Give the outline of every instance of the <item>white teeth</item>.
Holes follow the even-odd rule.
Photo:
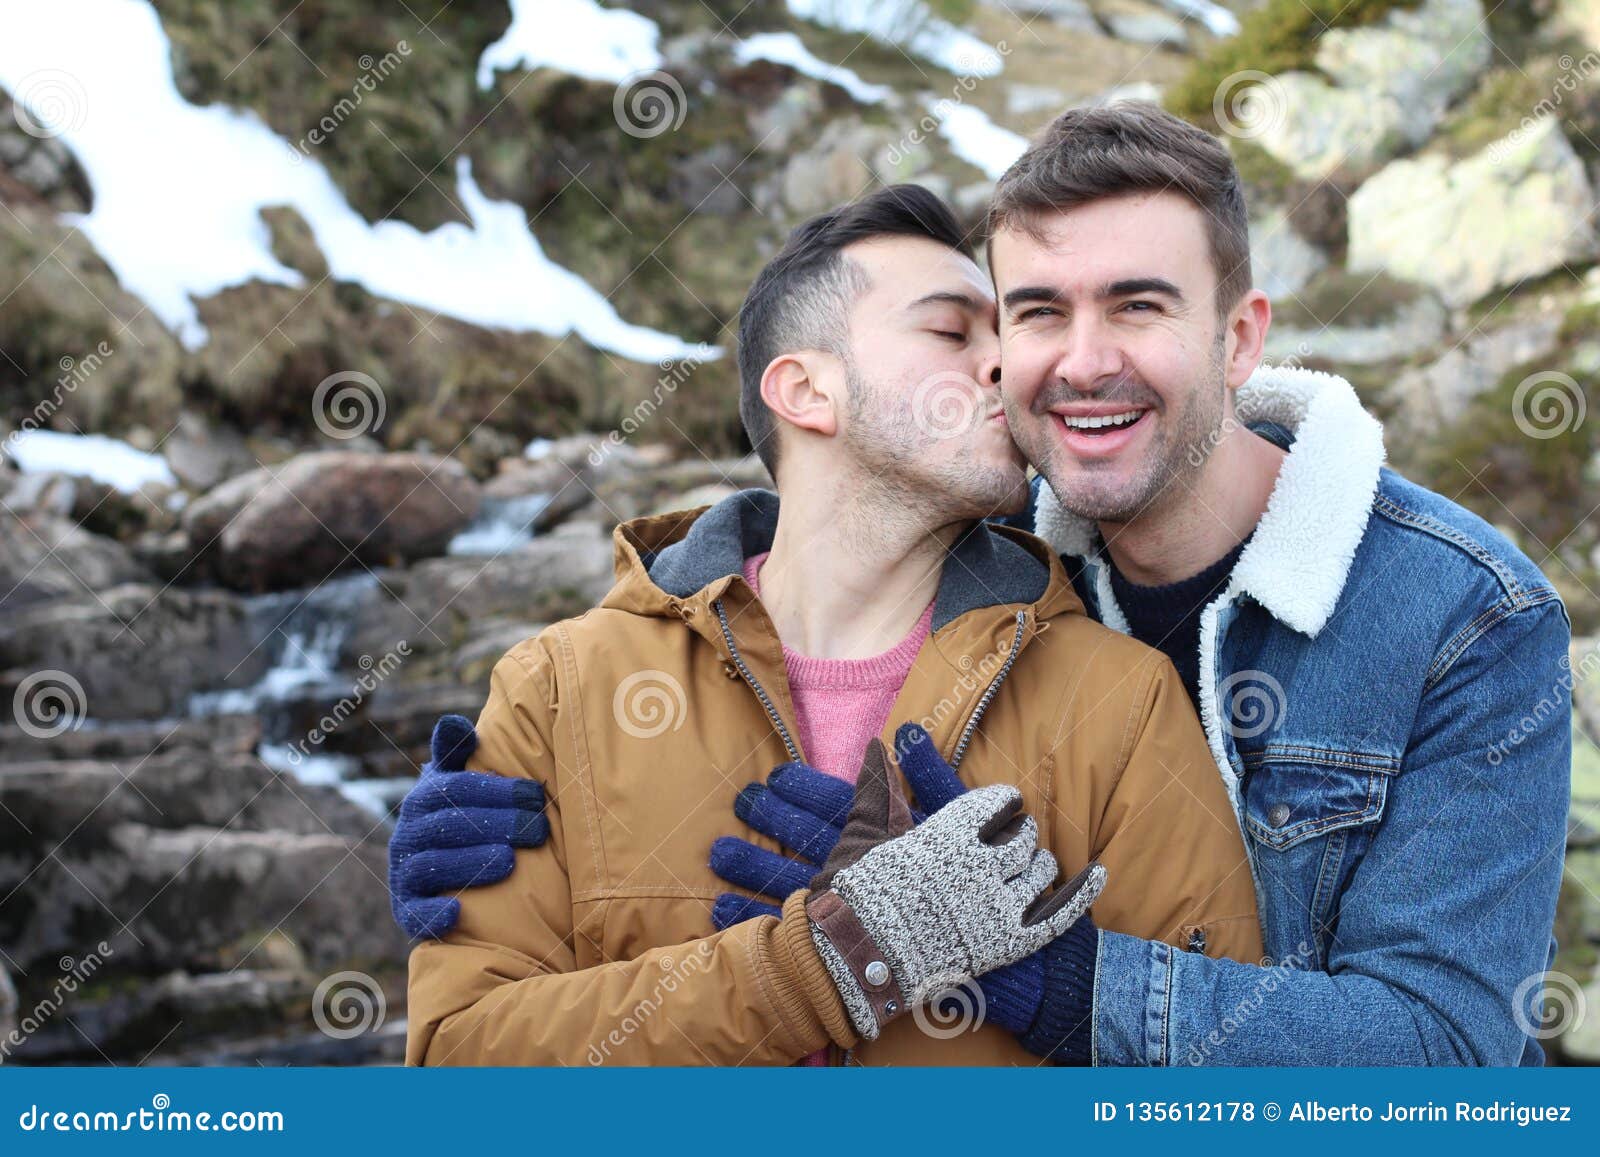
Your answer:
[[[1092,429],[1127,425],[1138,419],[1142,412],[1136,410],[1114,415],[1091,417],[1062,416],[1067,427],[1077,429]]]

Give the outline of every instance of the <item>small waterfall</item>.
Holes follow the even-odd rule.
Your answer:
[[[311,588],[257,596],[249,600],[248,609],[264,647],[273,649],[272,665],[252,687],[195,693],[188,702],[189,715],[252,714],[263,718],[263,738],[255,754],[270,768],[308,784],[338,787],[344,796],[380,816],[386,816],[414,779],[358,779],[361,763],[355,756],[318,751],[304,752],[296,742],[307,704],[332,704],[352,694],[353,676],[339,673],[339,655],[362,603],[378,585],[375,576],[364,572],[335,578]]]
[[[474,521],[451,540],[446,551],[451,555],[495,555],[522,546],[533,539],[533,523],[550,503],[551,495],[540,493],[502,499],[485,498]]]

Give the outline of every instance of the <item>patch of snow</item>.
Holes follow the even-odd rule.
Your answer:
[[[271,131],[255,115],[219,105],[197,106],[183,99],[173,81],[170,44],[155,11],[146,0],[56,0],[49,4],[8,3],[0,47],[0,83],[26,108],[31,94],[52,95],[53,128],[77,158],[93,188],[93,211],[65,218],[87,236],[127,289],[138,296],[193,349],[208,338],[193,300],[254,279],[298,288],[304,279],[272,256],[263,207],[292,205],[307,222],[334,278],[358,282],[373,293],[476,324],[562,336],[574,332],[597,347],[646,363],[687,356],[700,348],[664,333],[624,322],[601,293],[545,255],[518,205],[490,199],[476,186],[466,157],[456,159],[457,197],[473,224],[450,223],[425,233],[395,219],[369,223],[352,209],[323,167]]]
[[[885,45],[903,49],[958,75],[986,77],[1000,74],[1004,62],[996,48],[935,15],[922,0],[786,0],[789,12],[799,18],[841,31],[865,35]]]
[[[931,103],[929,107],[939,123],[938,131],[946,140],[956,156],[980,169],[992,180],[997,180],[1026,149],[1027,139],[995,124],[981,110],[970,105],[958,105],[946,101]]]
[[[503,36],[485,50],[479,60],[477,82],[481,90],[491,87],[495,72],[546,67],[596,81],[619,83],[635,73],[659,68],[663,60],[657,48],[660,32],[654,21],[621,8],[602,8],[595,0],[510,0],[513,21]]]
[[[36,473],[51,472],[80,477],[88,477],[126,493],[133,493],[146,483],[158,483],[174,487],[179,484],[163,456],[138,450],[125,442],[101,435],[82,435],[43,430],[18,431],[7,445],[7,451],[21,471]]]
[[[1239,20],[1232,12],[1209,0],[1162,0],[1166,7],[1178,14],[1193,20],[1200,24],[1214,36],[1223,37],[1236,35],[1240,30]]]
[[[888,86],[869,84],[861,79],[853,70],[822,61],[809,51],[797,35],[791,32],[753,34],[735,47],[735,60],[742,65],[757,60],[763,60],[787,66],[802,74],[843,88],[857,101],[864,104],[878,104],[890,99],[893,90]]]

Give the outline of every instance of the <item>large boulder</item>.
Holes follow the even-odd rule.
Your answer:
[[[9,701],[26,682],[28,699],[69,698],[73,720],[158,718],[182,715],[193,692],[219,688],[244,689],[261,677],[271,660],[265,648],[258,646],[260,628],[242,597],[220,590],[195,590],[128,583],[102,591],[36,603],[0,617],[0,693]],[[47,715],[41,711],[36,719],[44,724]]]
[[[1451,306],[1465,306],[1494,290],[1566,265],[1593,260],[1597,249],[1592,219],[1593,193],[1583,166],[1554,118],[1544,118],[1455,164],[1437,154],[1392,163],[1361,186],[1350,198],[1348,268],[1355,272],[1380,272],[1430,286]]]
[[[1490,44],[1479,0],[1425,0],[1414,9],[1398,8],[1376,24],[1327,30],[1317,41],[1316,72],[1289,71],[1263,82],[1243,112],[1256,142],[1304,178],[1319,179],[1339,169],[1363,170],[1427,141],[1451,102],[1465,91],[1490,60]]]
[[[1546,357],[1556,349],[1562,322],[1559,310],[1545,313],[1522,317],[1510,324],[1479,333],[1450,348],[1437,359],[1425,365],[1405,370],[1392,384],[1385,399],[1390,411],[1386,425],[1391,434],[1403,440],[1435,440],[1443,429],[1464,418],[1473,399],[1493,388],[1510,370]]]
[[[153,576],[121,542],[89,532],[69,518],[39,510],[19,513],[0,505],[0,612],[55,598],[104,590],[124,583],[149,581]]]
[[[474,519],[480,500],[479,487],[463,466],[451,460],[421,453],[368,453],[337,451],[302,454],[278,468],[264,468],[230,479],[187,507],[183,521],[191,542],[219,580],[238,589],[267,590],[313,584],[351,566],[392,564],[441,553],[454,535]]]

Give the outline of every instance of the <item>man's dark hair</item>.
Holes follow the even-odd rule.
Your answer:
[[[1218,278],[1216,307],[1220,316],[1230,310],[1252,286],[1247,211],[1240,177],[1228,151],[1216,138],[1150,102],[1130,101],[1069,110],[1050,123],[999,181],[989,209],[986,232],[991,241],[998,230],[1011,227],[1035,237],[1039,218],[1121,193],[1173,191],[1186,197],[1205,213],[1209,247]]]
[[[847,318],[850,307],[869,286],[865,272],[841,253],[853,243],[879,237],[903,236],[928,238],[970,257],[972,247],[949,207],[938,196],[915,184],[888,186],[856,201],[807,220],[793,231],[782,250],[761,270],[745,299],[739,313],[738,360],[741,383],[740,414],[748,438],[769,473],[776,479],[777,441],[774,416],[761,397],[761,378],[773,358],[798,350],[815,349],[847,355]]]

